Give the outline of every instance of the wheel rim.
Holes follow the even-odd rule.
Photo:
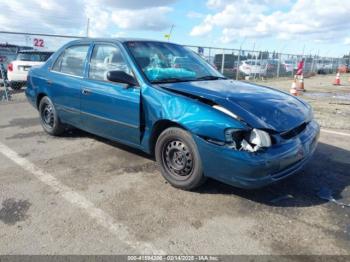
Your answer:
[[[52,105],[45,103],[42,108],[41,113],[41,117],[45,126],[49,128],[53,128],[54,126],[54,116],[53,109]]]
[[[193,156],[189,148],[186,144],[179,140],[172,140],[164,144],[162,155],[164,166],[170,175],[171,174],[174,178],[178,179],[183,180],[188,178],[191,174],[193,169]]]

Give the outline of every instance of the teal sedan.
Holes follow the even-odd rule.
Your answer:
[[[280,180],[298,172],[312,156],[317,145],[320,127],[314,119],[311,107],[305,102],[286,93],[267,87],[227,79],[197,54],[180,45],[166,42],[134,39],[91,39],[87,38],[70,42],[61,48],[41,67],[31,69],[28,76],[27,98],[38,111],[43,129],[50,135],[61,135],[69,127],[75,127],[105,138],[120,142],[155,156],[163,176],[173,186],[188,190],[198,187],[209,177],[237,187],[246,188],[257,188]]]

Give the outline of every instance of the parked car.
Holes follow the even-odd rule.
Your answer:
[[[5,43],[0,43],[0,64],[3,64],[6,70],[8,65],[8,64],[16,58],[18,52],[22,50],[28,50],[33,49],[32,47],[16,45]],[[0,72],[0,79],[3,78],[3,77]],[[4,72],[7,73],[7,70]]]
[[[292,60],[285,60],[282,62],[282,66],[283,66],[286,73],[292,73],[293,71],[294,66],[295,62]]]
[[[238,60],[238,56],[233,54],[225,54],[224,59],[224,70],[227,69],[232,70],[232,69],[237,62]],[[221,71],[222,65],[222,58],[223,54],[215,54],[214,59],[214,63],[216,67],[219,71]]]
[[[261,60],[261,63],[264,67],[265,65],[266,75],[267,77],[271,77],[284,76],[288,75],[287,68],[291,73],[293,70],[293,65],[284,63],[278,59],[264,59],[266,60]]]
[[[313,117],[311,107],[305,102],[288,94],[271,88],[227,79],[201,58],[182,46],[166,42],[126,39],[92,39],[86,38],[68,43],[59,50],[42,66],[30,70],[26,95],[30,103],[38,110],[42,127],[50,135],[61,135],[67,126],[72,126],[112,140],[117,141],[154,155],[159,165],[163,176],[173,186],[184,189],[192,189],[202,184],[209,177],[242,188],[256,188],[278,181],[298,172],[311,157],[316,147],[320,129]],[[173,57],[187,58],[192,66],[185,68],[172,66],[171,62]]]
[[[13,90],[18,90],[25,86],[26,84],[28,72],[33,66],[40,66],[51,56],[53,52],[48,51],[28,50],[23,50],[18,52],[16,59],[10,62],[7,67],[7,75],[10,85]]]
[[[252,75],[266,75],[266,66],[263,64],[258,60],[244,60],[246,61],[241,61],[239,68],[240,72],[241,72],[247,76]]]
[[[321,59],[316,61],[316,70],[318,74],[328,74],[332,72],[333,70],[333,64],[331,60],[323,59]]]

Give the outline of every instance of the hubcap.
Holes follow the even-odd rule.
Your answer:
[[[42,110],[42,114],[41,112],[43,123],[50,128],[53,128],[54,124],[54,118],[53,109],[51,105],[49,104],[45,104]]]
[[[179,176],[183,178],[190,175],[193,167],[193,159],[192,155],[187,146],[182,142],[178,140],[173,140],[169,142],[164,146],[163,155],[163,161],[168,172],[179,179]]]

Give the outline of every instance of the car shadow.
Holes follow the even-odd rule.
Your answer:
[[[305,207],[323,204],[327,201],[321,198],[319,192],[326,189],[335,200],[342,200],[342,193],[350,184],[350,152],[344,149],[323,143],[319,143],[315,153],[311,160],[302,171],[295,175],[265,187],[258,189],[240,189],[209,178],[203,186],[191,192],[202,194],[220,194],[238,196],[259,203],[271,206],[282,207]],[[117,148],[150,160],[155,161],[154,157],[134,148],[76,129],[71,129],[62,136],[69,139],[72,138],[88,137]],[[344,201],[350,202],[350,197]]]
[[[135,154],[141,157],[147,158],[147,159],[155,161],[154,157],[140,150],[127,145],[98,136],[84,131],[79,129],[73,128],[68,128],[68,130],[61,135],[60,134],[60,138],[73,139],[77,138],[86,137],[90,138],[117,148],[121,150],[127,151],[127,152]]]

